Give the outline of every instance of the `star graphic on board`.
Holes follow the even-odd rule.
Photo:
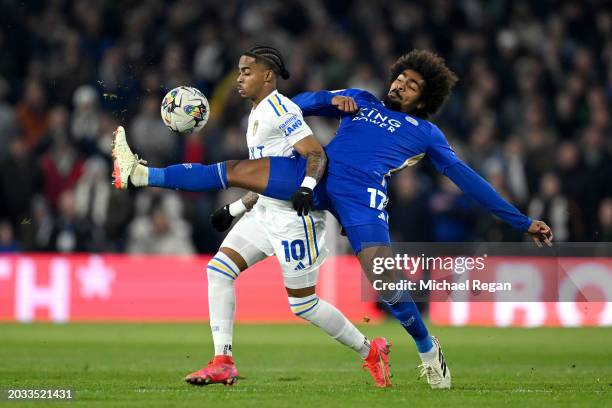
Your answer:
[[[84,298],[88,299],[97,297],[100,298],[108,298],[111,293],[111,286],[117,273],[111,268],[105,265],[103,258],[99,256],[91,256],[88,264],[82,267],[77,270],[77,277],[80,282],[80,295]]]

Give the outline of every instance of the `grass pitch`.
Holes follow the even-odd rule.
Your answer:
[[[417,380],[418,357],[412,341],[398,325],[390,322],[382,325],[369,325],[361,327],[368,336],[385,335],[394,341],[391,359],[394,386],[389,389],[374,388],[367,373],[361,370],[358,355],[326,337],[318,328],[306,325],[243,325],[236,327],[234,347],[237,365],[242,378],[232,387],[217,385],[194,387],[183,382],[184,375],[205,365],[212,352],[208,324],[77,324],[59,325],[37,324],[28,325],[0,324],[0,388],[71,388],[76,398],[71,402],[38,402],[20,403],[0,401],[0,406],[84,406],[159,407],[176,406],[221,407],[387,407],[546,407],[550,406],[599,407],[611,406],[612,396],[612,328],[556,329],[431,328],[432,333],[440,337],[453,377],[453,389],[449,391],[432,391],[424,380]]]

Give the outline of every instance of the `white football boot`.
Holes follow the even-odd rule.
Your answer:
[[[139,158],[137,154],[133,154],[127,142],[124,128],[120,125],[113,133],[112,149],[113,167],[112,175],[114,179],[112,184],[118,189],[127,189],[129,185],[129,179],[136,169],[138,165],[147,163],[146,161]]]
[[[436,337],[432,336],[432,341],[435,352],[435,357],[427,361],[423,361],[419,367],[421,370],[420,377],[426,376],[428,384],[430,385],[432,389],[451,389],[451,374],[446,362],[439,342]]]

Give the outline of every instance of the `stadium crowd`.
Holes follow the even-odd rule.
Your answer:
[[[558,241],[612,241],[612,124],[610,113],[612,94],[612,10],[602,1],[508,1],[297,0],[228,1],[200,0],[118,2],[84,0],[2,1],[0,19],[0,251],[120,252],[177,253],[214,252],[223,238],[209,226],[209,213],[240,193],[182,193],[152,189],[125,192],[113,190],[110,177],[110,143],[113,130],[122,123],[135,150],[154,167],[181,162],[207,162],[248,157],[244,133],[250,107],[235,92],[236,65],[241,52],[257,43],[274,44],[285,53],[292,78],[281,82],[281,92],[290,96],[305,90],[360,87],[382,97],[388,84],[387,67],[401,54],[413,48],[430,48],[443,56],[461,79],[445,108],[433,121],[441,127],[458,153],[512,203],[531,216],[548,222]],[[389,210],[393,238],[398,241],[513,241],[525,239],[461,194],[447,178],[438,175],[426,159],[420,164],[392,177]],[[172,134],[158,116],[161,97],[178,84],[196,86],[210,98],[212,117],[203,131],[184,137]],[[323,144],[333,137],[335,122],[312,117],[308,122]]]

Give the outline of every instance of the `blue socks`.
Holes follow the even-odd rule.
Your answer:
[[[178,189],[186,191],[215,191],[225,189],[228,187],[226,168],[226,162],[222,162],[211,165],[205,165],[188,163],[170,166],[165,168],[148,168],[148,185],[154,187],[160,187],[172,189]]]
[[[389,299],[382,299],[393,315],[413,338],[416,344],[419,353],[424,353],[430,351],[433,346],[431,338],[418,310],[416,305],[407,292],[403,291],[398,291]]]

